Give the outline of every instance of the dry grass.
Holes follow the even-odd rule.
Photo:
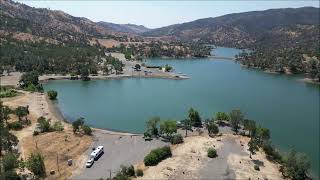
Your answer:
[[[47,176],[48,179],[66,179],[71,176],[73,171],[74,171],[78,168],[84,167],[85,160],[83,154],[87,150],[90,145],[92,141],[92,137],[88,136],[81,136],[73,134],[72,130],[68,129],[62,132],[52,132],[43,134],[36,136],[30,136],[25,138],[21,140],[21,144],[23,148],[23,157],[29,157],[31,153],[40,152],[44,157]],[[68,167],[67,163],[67,159],[73,159],[73,165]],[[50,175],[50,171],[55,170],[55,175]]]

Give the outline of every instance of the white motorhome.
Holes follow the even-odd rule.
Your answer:
[[[104,151],[104,147],[103,146],[99,146],[91,153],[90,157],[93,159],[95,159],[101,155]]]

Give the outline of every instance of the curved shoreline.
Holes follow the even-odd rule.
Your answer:
[[[48,99],[47,95],[44,95],[47,103],[48,103],[48,107],[49,113],[50,113],[58,120],[70,125],[72,124],[69,120],[64,117],[61,111],[56,102],[54,102]],[[113,135],[130,136],[142,136],[142,134],[126,132],[114,130],[102,129],[103,128],[90,127],[94,130],[104,134]]]

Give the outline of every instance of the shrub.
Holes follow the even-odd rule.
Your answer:
[[[7,171],[12,170],[18,167],[18,158],[16,154],[9,152],[10,153],[6,153],[3,157],[2,161],[4,170]]]
[[[146,166],[154,166],[156,165],[163,160],[167,158],[172,156],[170,147],[168,146],[163,146],[165,147],[155,149],[150,152],[144,159],[144,162]]]
[[[8,128],[10,129],[17,130],[21,130],[23,127],[22,123],[19,121],[14,121],[16,122],[8,123]]]
[[[135,176],[135,171],[133,166],[132,165],[127,168],[126,175],[130,177]]]
[[[45,176],[46,172],[45,168],[44,159],[42,155],[38,153],[36,154],[30,154],[32,155],[28,158],[27,165],[28,169],[32,171],[35,175],[40,176]]]
[[[76,121],[72,122],[73,130],[74,133],[78,131],[79,131],[79,127],[83,125],[84,125],[84,118],[78,118]]]
[[[84,133],[84,134],[88,135],[92,135],[92,130],[88,125],[84,125],[83,124],[82,129]]]
[[[141,169],[137,169],[136,172],[136,176],[141,177],[143,176],[143,171]]]
[[[54,131],[63,131],[64,129],[64,128],[63,124],[59,121],[58,121],[54,123],[53,128]]]
[[[260,171],[260,169],[258,165],[254,165],[254,169],[257,171]]]
[[[229,121],[229,115],[227,113],[223,112],[217,112],[215,115],[215,119],[221,121],[222,120]]]
[[[57,95],[58,95],[57,91],[51,90],[50,89],[47,93],[48,96],[50,100],[54,100],[57,99]]]
[[[217,157],[217,153],[215,149],[213,148],[209,148],[207,152],[207,155],[209,158],[213,158]]]
[[[0,91],[1,89],[0,94],[0,98],[13,97],[18,95],[18,92],[12,89],[6,90],[7,89],[2,89],[1,87]]]
[[[174,144],[178,144],[183,143],[183,138],[181,134],[177,134],[173,136],[171,140],[171,143]]]
[[[38,127],[41,133],[42,132],[48,132],[52,131],[52,128],[50,126],[49,120],[47,120],[43,117],[41,117],[43,116],[39,117],[37,121],[38,121]]]
[[[35,136],[39,135],[39,131],[34,131],[33,134],[33,136]]]

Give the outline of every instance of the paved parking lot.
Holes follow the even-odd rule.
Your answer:
[[[95,132],[95,136],[96,140],[87,152],[88,159],[93,147],[100,145],[104,146],[104,154],[96,161],[94,163],[91,168],[85,168],[85,164],[83,164],[84,167],[81,173],[71,178],[76,179],[83,180],[104,178],[108,178],[111,170],[113,177],[119,169],[121,165],[132,165],[144,160],[144,158],[152,149],[166,145],[168,144],[159,140],[146,141],[140,136],[128,136],[112,135],[101,132]]]

